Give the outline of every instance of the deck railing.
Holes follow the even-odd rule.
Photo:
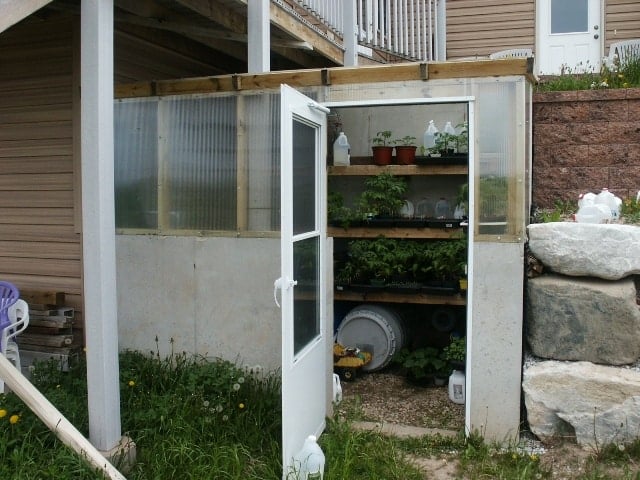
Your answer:
[[[327,27],[343,37],[345,49],[345,64],[348,64],[347,58],[359,53],[366,53],[368,48],[388,52],[414,61],[446,60],[446,38],[445,23],[446,0],[294,0]],[[356,40],[354,45],[358,52],[349,52],[350,44],[349,40],[353,34]]]

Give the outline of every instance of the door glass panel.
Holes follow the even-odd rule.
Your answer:
[[[293,233],[298,234],[316,230],[316,210],[315,206],[316,192],[315,158],[316,152],[316,129],[309,125],[293,119],[293,156],[292,160],[293,170]]]
[[[293,245],[294,277],[297,282],[294,292],[294,355],[320,334],[319,301],[319,237],[316,236],[302,240],[296,241]]]
[[[553,34],[585,32],[589,31],[588,22],[588,0],[551,0],[551,33]]]

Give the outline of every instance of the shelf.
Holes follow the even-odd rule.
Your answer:
[[[367,165],[333,166],[328,166],[328,175],[333,176],[364,176],[377,175],[383,172],[388,172],[397,175],[420,175],[424,176],[433,175],[468,175],[468,165],[395,165],[381,166],[369,164]]]
[[[458,238],[463,228],[451,228],[447,229],[431,228],[380,228],[358,227],[345,229],[340,227],[327,227],[327,235],[336,238],[375,238],[382,236],[389,238],[424,239],[445,239]]]
[[[362,293],[346,290],[348,291],[334,291],[334,300],[365,302],[372,301],[378,302],[399,303],[424,304],[462,306],[466,305],[466,297],[457,294],[448,296],[448,295],[412,294],[400,294],[388,292]]]

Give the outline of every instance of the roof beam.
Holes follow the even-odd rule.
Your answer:
[[[0,0],[0,33],[6,30],[13,25],[24,19],[52,1],[53,0]]]

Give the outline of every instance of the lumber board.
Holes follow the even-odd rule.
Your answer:
[[[25,332],[15,337],[19,346],[25,345],[53,347],[67,347],[73,345],[73,335],[69,335],[65,334],[61,335],[47,335],[31,333]]]
[[[38,308],[30,306],[30,317],[40,317],[38,318],[46,317],[59,318],[57,317],[74,319],[74,309],[70,307],[46,308]]]

